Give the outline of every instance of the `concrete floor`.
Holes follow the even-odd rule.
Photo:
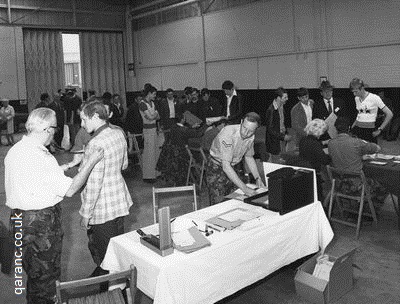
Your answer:
[[[355,240],[355,229],[338,224],[333,224],[335,235],[333,245],[344,248],[358,246],[354,258],[354,288],[335,303],[375,303],[379,304],[400,303],[400,232],[397,228],[397,221],[390,198],[388,199],[379,218],[377,228],[368,223],[363,224],[359,240]],[[87,277],[95,267],[87,247],[87,237],[85,231],[80,228],[78,211],[80,206],[79,195],[66,199],[62,202],[64,234],[62,262],[62,281],[77,279]],[[278,271],[259,282],[219,302],[232,304],[247,303],[271,303],[275,304],[288,303],[308,303],[296,295],[294,283],[294,274],[299,263],[294,263]],[[142,182],[140,168],[136,166],[130,169],[125,175],[134,203],[126,220],[126,231],[146,226],[152,223],[152,210],[151,185]],[[0,273],[0,304],[25,303],[24,295],[18,296],[14,294],[14,273],[7,275]],[[0,220],[4,223],[8,224],[9,209],[5,206],[4,179],[4,164],[1,160],[0,167]],[[400,141],[395,142],[380,142],[386,153],[400,155]],[[208,202],[206,194],[204,190],[199,196],[199,208],[207,206]],[[151,299],[139,293],[138,303],[144,304],[152,303]],[[72,156],[66,153],[56,155],[60,163],[65,162]],[[0,145],[0,157],[2,161],[9,148]]]

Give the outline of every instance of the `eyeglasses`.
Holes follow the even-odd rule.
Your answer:
[[[54,130],[55,133],[59,131],[59,128],[56,126],[50,126],[46,128],[45,127],[44,131],[51,129],[55,129]]]

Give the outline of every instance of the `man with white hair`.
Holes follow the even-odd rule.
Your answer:
[[[56,115],[53,110],[46,108],[38,108],[31,112],[26,123],[27,134],[9,150],[5,158],[5,179],[6,205],[12,209],[10,219],[15,238],[15,256],[19,258],[28,277],[26,287],[26,296],[28,304],[54,303],[55,291],[55,281],[60,279],[61,269],[61,251],[63,234],[61,224],[61,208],[60,204],[64,196],[72,197],[85,183],[91,170],[98,161],[103,158],[103,150],[94,150],[89,159],[74,178],[67,177],[55,158],[45,147],[52,141],[57,128]],[[22,273],[22,267],[16,267],[16,273]],[[21,283],[19,291],[25,290],[25,286]]]

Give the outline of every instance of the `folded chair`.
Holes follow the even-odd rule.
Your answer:
[[[171,206],[171,203],[175,205],[178,200],[176,194],[183,194],[187,193],[188,197],[189,195],[193,199],[188,201],[192,203],[193,211],[197,211],[197,202],[196,189],[194,183],[193,185],[177,187],[173,187],[157,188],[153,187],[153,215],[154,223],[157,223],[157,214],[160,207],[160,199],[159,194],[172,194],[168,198],[164,198],[162,201],[168,201],[168,205]],[[188,198],[184,197],[183,202],[187,205],[187,199]],[[166,206],[165,202],[164,202],[163,206]]]
[[[374,206],[371,199],[370,190],[363,171],[359,172],[360,173],[334,168],[328,165],[327,168],[328,175],[331,182],[331,189],[329,195],[329,201],[328,216],[330,220],[344,224],[349,226],[356,227],[356,238],[360,237],[359,236],[362,218],[363,215],[371,217],[376,225],[377,220]],[[339,182],[347,178],[359,180],[361,181],[361,189],[358,195],[351,195],[341,192],[338,188]],[[341,199],[344,198],[359,203],[358,211],[343,206]],[[355,214],[357,214],[357,223],[350,222],[344,218],[344,211]],[[335,202],[340,212],[342,218],[332,217],[332,211]],[[370,213],[364,212],[364,205],[365,199],[368,203]]]
[[[199,190],[201,190],[202,184],[205,177],[204,175],[206,162],[207,160],[206,156],[202,148],[200,147],[193,147],[186,145],[186,149],[190,157],[187,176],[186,185],[188,185],[190,181],[191,180],[199,185]]]
[[[134,304],[135,296],[137,290],[136,286],[137,274],[135,266],[131,264],[130,270],[120,272],[96,277],[64,282],[56,281],[56,286],[57,304],[65,303],[70,304],[126,304],[121,289],[117,288],[110,291],[93,294],[85,296],[75,297],[73,295],[68,297],[68,301],[62,298],[62,290],[75,289],[79,288],[84,290],[88,285],[98,285],[105,282],[113,282],[119,280],[124,279],[129,281],[129,288],[127,288],[126,292],[128,303]]]
[[[139,138],[143,138],[143,134],[133,134],[129,132],[128,133],[127,137],[128,139],[128,154],[131,155],[136,155],[138,159],[139,166],[142,167],[142,155],[143,149],[140,149],[139,147],[138,140]]]

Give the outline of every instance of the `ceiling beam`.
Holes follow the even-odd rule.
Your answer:
[[[139,19],[147,16],[152,15],[168,10],[185,5],[187,5],[195,3],[201,1],[199,0],[187,0],[183,2],[182,2],[172,5],[167,6],[159,9],[136,15],[132,15],[131,13],[132,19]]]

